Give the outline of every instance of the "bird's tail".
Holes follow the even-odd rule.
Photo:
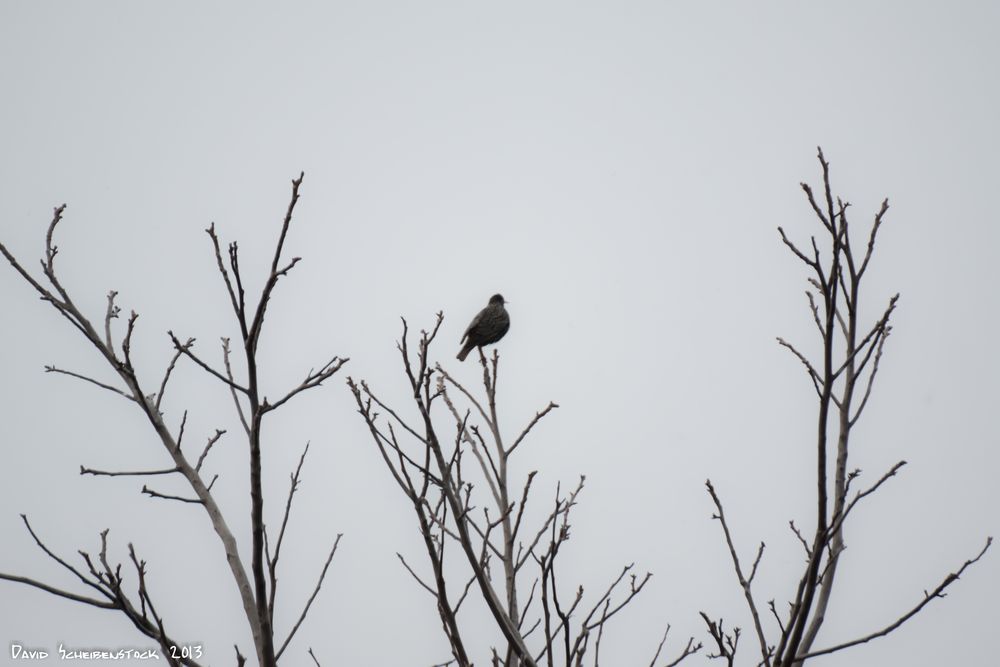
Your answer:
[[[471,343],[467,343],[460,351],[457,356],[458,361],[464,361],[470,352],[475,346]]]

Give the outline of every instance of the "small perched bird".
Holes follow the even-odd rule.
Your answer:
[[[466,330],[462,338],[463,346],[457,356],[457,360],[464,361],[471,350],[478,347],[498,342],[508,331],[510,324],[509,316],[504,306],[504,298],[499,294],[495,294],[490,299],[488,305],[475,316]]]

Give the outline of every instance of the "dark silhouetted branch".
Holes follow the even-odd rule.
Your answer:
[[[929,603],[936,598],[941,598],[945,597],[944,591],[953,583],[959,579],[966,569],[980,560],[990,547],[992,543],[992,537],[988,537],[982,550],[974,557],[965,561],[957,571],[947,575],[937,587],[929,593],[925,591],[923,599],[906,613],[889,625],[877,631],[857,639],[803,655],[797,657],[798,662],[806,659],[836,652],[848,648],[859,645],[888,634],[900,626],[919,612]]]
[[[147,471],[105,471],[88,468],[80,465],[80,475],[107,476],[151,476],[177,473],[181,471],[177,467],[166,469]]]
[[[161,493],[149,488],[144,484],[140,492],[154,498],[169,500],[173,500],[185,503],[196,504],[204,504],[203,500],[199,498],[189,498],[166,494]]]
[[[298,619],[276,653],[276,659],[281,656],[305,619],[311,606],[319,592],[343,534],[338,534],[330,551],[318,578],[317,582]]]

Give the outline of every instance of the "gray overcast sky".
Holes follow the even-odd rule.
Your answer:
[[[756,588],[763,599],[787,599],[801,558],[786,522],[811,520],[814,397],[800,365],[773,341],[777,334],[818,350],[803,293],[806,273],[779,243],[776,225],[801,241],[818,230],[797,183],[818,181],[817,144],[831,161],[835,190],[852,202],[856,227],[868,221],[885,195],[891,203],[863,306],[872,319],[896,290],[903,294],[873,399],[855,434],[854,462],[871,481],[900,458],[911,464],[856,515],[821,646],[849,639],[892,620],[999,531],[996,255],[1000,238],[993,199],[1000,151],[1000,5],[988,2],[274,3],[7,2],[0,6],[0,238],[34,268],[53,205],[69,203],[58,241],[64,281],[96,318],[109,288],[141,316],[135,345],[142,370],[156,378],[171,355],[166,329],[195,337],[213,359],[219,335],[236,336],[203,229],[213,220],[225,240],[237,239],[257,287],[295,175],[307,173],[288,249],[305,260],[278,289],[262,347],[273,395],[332,353],[351,357],[347,369],[398,402],[405,398],[394,345],[402,314],[419,328],[446,312],[437,355],[460,378],[474,383],[478,368],[453,361],[464,325],[494,291],[508,297],[513,326],[502,345],[502,422],[511,433],[551,399],[563,406],[539,426],[514,473],[540,469],[539,489],[588,475],[563,575],[596,590],[627,561],[656,573],[653,582],[604,640],[608,664],[647,664],[666,623],[673,623],[671,650],[691,632],[703,636],[698,610],[749,626],[703,482],[710,476],[724,499],[743,553],[768,543]],[[178,636],[205,644],[209,664],[229,664],[234,641],[250,652],[242,609],[201,510],[145,499],[136,480],[80,478],[78,468],[158,467],[167,459],[136,411],[111,395],[40,370],[49,363],[109,377],[94,353],[7,268],[0,267],[3,326],[0,439],[0,569],[73,585],[40,556],[19,523],[23,511],[54,549],[95,549],[104,527],[120,560],[130,540],[148,561],[156,599]],[[397,565],[396,550],[423,564],[409,508],[387,474],[339,376],[274,419],[265,456],[272,523],[303,442],[314,443],[289,543],[278,634],[292,621],[334,534],[346,533],[322,594],[291,650],[291,664],[305,664],[308,645],[329,665],[429,665],[448,656],[432,602]],[[816,665],[983,665],[995,659],[1000,563],[995,552],[896,634]],[[5,583],[0,588],[0,645],[146,646],[124,619]],[[173,424],[188,407],[192,443],[220,427],[234,435],[212,458],[233,527],[246,536],[244,455],[224,390],[184,367],[165,408]],[[494,636],[481,616],[479,662]]]

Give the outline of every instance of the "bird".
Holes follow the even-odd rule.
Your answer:
[[[461,340],[463,346],[457,356],[457,360],[464,361],[471,350],[478,347],[498,342],[508,331],[510,324],[509,315],[504,306],[505,301],[502,295],[496,294],[490,298],[488,305],[475,316],[464,333]]]

